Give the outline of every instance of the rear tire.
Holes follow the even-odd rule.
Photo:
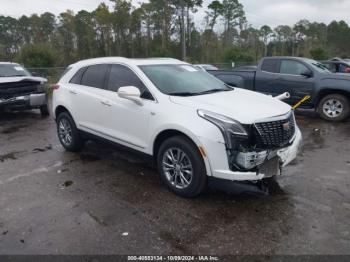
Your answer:
[[[57,131],[59,139],[62,145],[67,151],[74,152],[80,151],[83,145],[83,141],[81,137],[74,121],[70,115],[69,113],[65,112],[59,114],[57,118]]]
[[[342,121],[346,120],[349,116],[350,112],[350,107],[348,98],[343,95],[337,94],[331,94],[326,96],[321,99],[318,105],[318,109],[317,110],[321,118],[322,118],[329,121]]]
[[[192,141],[185,137],[181,136],[176,136],[168,139],[161,144],[157,157],[157,163],[159,172],[162,180],[170,190],[180,196],[189,198],[198,196],[199,194],[203,192],[207,184],[207,177],[205,164],[197,146]]]
[[[41,106],[40,105],[40,110],[42,117],[46,117],[50,115],[48,105],[46,104]]]

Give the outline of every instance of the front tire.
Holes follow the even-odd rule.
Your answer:
[[[40,107],[41,116],[43,117],[46,117],[50,115],[48,105],[46,104],[41,106]]]
[[[83,145],[83,141],[80,136],[79,131],[76,126],[74,121],[70,115],[66,112],[62,112],[57,118],[57,131],[59,139],[62,145],[66,150],[71,152],[75,152],[79,151],[82,147]]]
[[[342,121],[346,120],[349,116],[350,110],[349,100],[344,95],[336,94],[331,94],[322,98],[318,106],[318,112],[321,118],[322,118],[329,121]]]
[[[162,181],[166,184],[169,189],[178,195],[185,197],[195,197],[204,191],[207,184],[207,177],[205,164],[197,146],[190,140],[185,137],[179,136],[172,137],[163,142],[159,150],[157,157],[157,162],[158,168]]]

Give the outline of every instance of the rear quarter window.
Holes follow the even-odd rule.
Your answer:
[[[75,73],[75,74],[70,81],[70,83],[75,84],[81,84],[81,80],[83,75],[87,68],[88,67],[84,67],[80,69]]]

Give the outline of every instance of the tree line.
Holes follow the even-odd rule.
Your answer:
[[[135,7],[130,0],[111,0],[114,8],[109,8],[106,4],[102,3],[92,12],[82,10],[76,14],[68,10],[57,16],[51,13],[47,12],[40,15],[22,16],[17,19],[9,16],[0,16],[0,60],[13,60],[23,63],[28,67],[40,67],[65,66],[78,60],[94,57],[109,56],[142,57],[173,57],[192,62],[218,63],[223,62],[256,62],[263,56],[280,55],[303,56],[321,60],[336,56],[343,57],[350,57],[350,29],[347,23],[343,21],[334,21],[329,24],[301,20],[293,26],[285,25],[280,25],[275,28],[265,25],[260,28],[253,27],[247,20],[243,5],[237,0],[214,0],[207,7],[205,16],[201,24],[195,24],[194,19],[194,14],[204,7],[202,0],[151,0]]]

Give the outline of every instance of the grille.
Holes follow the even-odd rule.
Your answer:
[[[256,123],[255,126],[257,132],[255,132],[257,146],[264,149],[274,149],[281,148],[287,145],[290,141],[295,133],[295,122],[294,115],[292,112],[288,118],[276,121],[266,122],[260,123]]]
[[[7,99],[18,96],[31,94],[36,92],[37,90],[38,83],[31,81],[27,81],[29,82],[21,81],[23,82],[8,83],[4,83],[0,84],[0,98],[5,99]]]

